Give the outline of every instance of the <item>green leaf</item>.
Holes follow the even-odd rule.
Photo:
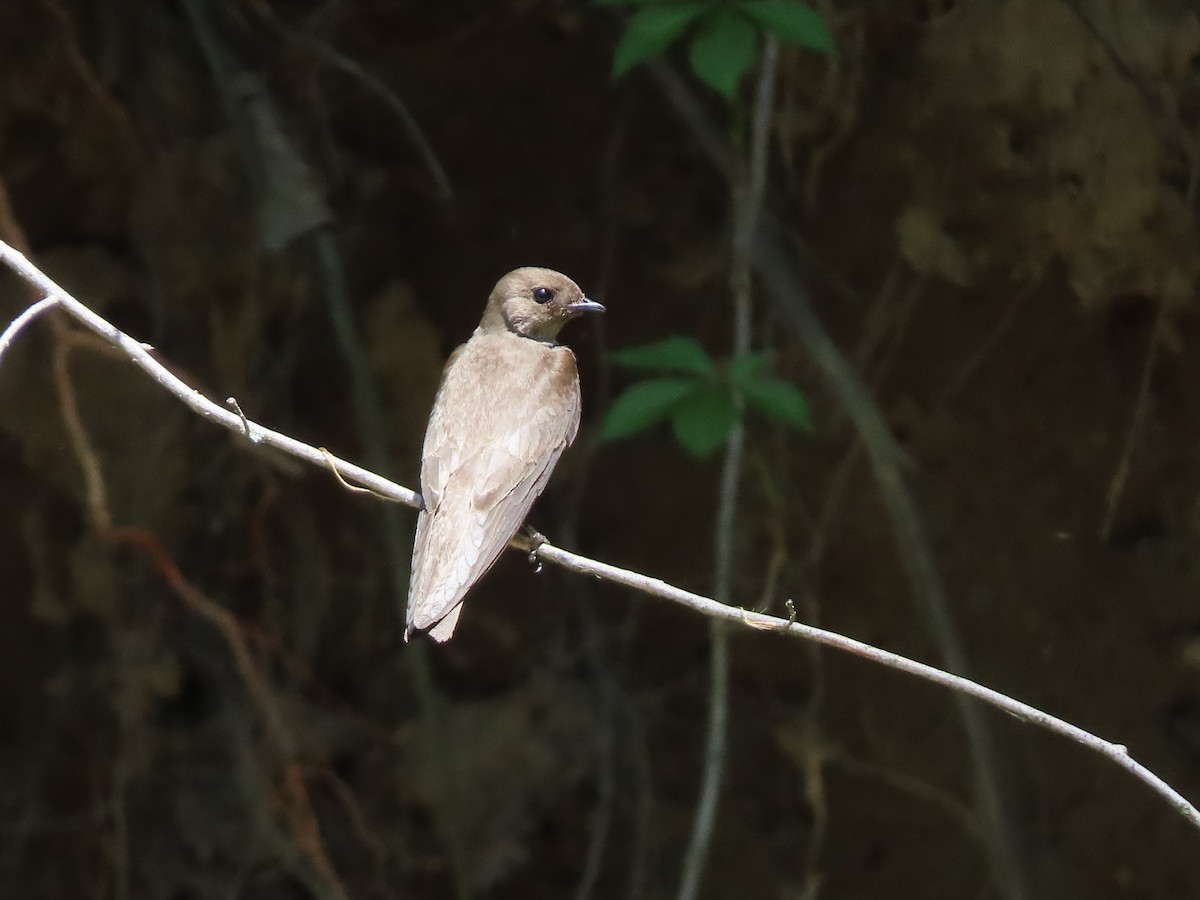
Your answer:
[[[758,31],[753,22],[733,9],[720,8],[705,18],[690,47],[690,63],[695,74],[729,100],[734,98],[741,78],[753,63],[758,47]]]
[[[783,379],[767,377],[758,377],[741,382],[738,387],[748,404],[766,416],[804,431],[810,431],[812,426],[806,401],[798,388]]]
[[[678,335],[674,335],[657,342],[613,353],[610,357],[619,365],[631,368],[658,371],[682,372],[699,375],[712,375],[715,371],[715,366],[703,347],[694,338]]]
[[[693,455],[699,458],[705,458],[725,443],[740,417],[729,391],[723,385],[714,385],[695,393],[681,402],[672,415],[673,432],[682,445]]]
[[[702,382],[692,378],[665,378],[648,380],[634,384],[618,397],[609,409],[601,430],[601,440],[613,440],[634,434],[668,418],[686,397],[697,389]]]
[[[731,364],[729,370],[729,379],[735,385],[739,385],[747,380],[752,379],[765,369],[770,359],[770,354],[763,352],[747,354],[735,360]]]
[[[740,9],[755,20],[762,28],[786,43],[797,43],[828,54],[833,48],[831,36],[820,14],[810,6],[800,0],[751,0],[740,5]]]
[[[664,51],[681,35],[688,25],[708,9],[710,4],[703,2],[686,2],[682,3],[658,4],[646,6],[633,15],[614,53],[612,76],[614,80],[623,76],[640,63]]]

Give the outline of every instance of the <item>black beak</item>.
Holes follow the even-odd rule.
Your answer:
[[[601,313],[605,312],[605,307],[601,304],[584,297],[584,298],[569,305],[568,309],[573,315],[588,312],[594,312]]]

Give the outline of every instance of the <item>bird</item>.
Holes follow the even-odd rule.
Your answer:
[[[604,312],[603,305],[587,298],[576,283],[556,270],[523,266],[502,277],[489,296],[480,324],[468,341],[457,348],[446,362],[423,442],[420,481],[423,506],[418,515],[411,570],[404,640],[421,630],[440,643],[452,638],[466,593],[488,571],[523,523],[565,449],[572,444],[579,428],[581,405],[578,372],[574,352],[555,341],[562,326],[583,313]]]

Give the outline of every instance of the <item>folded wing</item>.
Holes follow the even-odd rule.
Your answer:
[[[518,337],[473,338],[449,363],[431,418],[423,450],[422,492],[427,508],[419,514],[413,558],[406,632],[427,629],[440,642],[452,636],[466,591],[488,570],[523,523],[535,499],[542,493],[557,461],[577,433],[580,411],[578,381],[573,353],[565,347],[549,347]]]

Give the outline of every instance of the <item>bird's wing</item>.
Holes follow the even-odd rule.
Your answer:
[[[496,370],[471,359],[475,366],[449,368],[432,415],[423,452],[422,489],[427,508],[419,515],[413,560],[406,633],[429,628],[431,636],[440,641],[450,638],[465,593],[491,566],[524,521],[534,501],[541,494],[558,459],[577,434],[580,411],[574,356],[565,348],[556,348],[523,378],[510,371],[501,379],[494,377]],[[494,375],[464,384],[463,380],[481,372]]]

